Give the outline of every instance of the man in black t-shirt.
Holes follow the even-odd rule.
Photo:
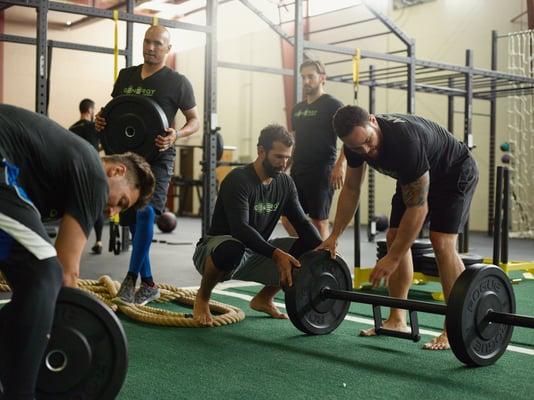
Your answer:
[[[17,107],[0,104],[0,270],[10,284],[13,294],[10,302],[0,309],[0,379],[6,399],[35,399],[35,387],[41,361],[45,351],[52,325],[56,301],[61,285],[76,286],[82,252],[93,224],[102,213],[115,214],[126,209],[143,207],[148,203],[154,187],[154,178],[149,166],[140,156],[130,153],[99,158],[98,153],[86,142],[44,116]],[[42,221],[61,219],[55,245],[51,243]]]
[[[413,266],[410,249],[413,242],[417,237],[428,214],[430,222],[430,238],[435,254],[444,294],[446,300],[455,281],[465,268],[456,250],[457,237],[466,223],[472,198],[478,181],[478,170],[467,145],[455,139],[453,135],[436,123],[420,117],[396,114],[372,115],[360,107],[347,106],[338,110],[333,118],[334,129],[343,142],[348,165],[347,176],[339,199],[334,226],[331,236],[320,246],[335,254],[336,242],[351,219],[359,203],[360,189],[364,179],[366,164],[397,180],[396,191],[392,199],[392,209],[390,219],[390,228],[387,233],[387,255],[378,261],[370,277],[373,286],[378,286],[385,278],[391,297],[406,298],[413,279]],[[386,329],[407,330],[405,310],[392,309],[389,317],[383,324]],[[439,350],[450,348],[445,331],[440,336],[425,345],[427,349]],[[374,328],[361,333],[366,336],[375,335]]]
[[[157,136],[155,144],[160,150],[159,156],[150,164],[156,179],[156,189],[148,207],[135,213],[128,213],[121,215],[121,225],[128,225],[133,236],[132,249],[128,272],[122,283],[115,301],[122,303],[133,303],[142,305],[159,298],[160,292],[154,282],[152,275],[149,252],[152,241],[155,217],[164,211],[170,179],[173,174],[176,151],[173,145],[177,138],[187,137],[199,129],[199,118],[192,86],[186,77],[165,66],[165,60],[171,48],[169,31],[161,26],[151,26],[145,33],[143,48],[144,64],[122,69],[113,88],[112,97],[124,95],[147,96],[156,102],[164,111],[169,123],[166,136]],[[178,110],[182,111],[186,119],[186,124],[177,131],[174,127],[174,119]],[[104,128],[105,120],[97,114],[96,127],[98,131]],[[141,275],[141,287],[135,292],[136,280]]]
[[[218,282],[229,279],[234,279],[259,282],[266,286],[250,301],[251,308],[268,314],[275,318],[288,318],[273,305],[273,298],[282,286],[292,286],[292,268],[301,266],[297,258],[302,254],[313,249],[322,242],[316,230],[307,219],[298,201],[295,187],[291,178],[284,172],[291,157],[293,139],[284,127],[277,125],[269,125],[261,131],[258,143],[258,157],[253,163],[241,168],[234,169],[223,181],[220,188],[210,228],[207,236],[201,239],[197,245],[193,258],[196,268],[202,275],[201,285],[196,297],[194,308],[194,318],[203,325],[208,326],[212,325],[213,321],[209,308],[209,301],[212,290]],[[292,238],[269,239],[281,215],[286,216],[298,232],[298,239]]]
[[[100,146],[100,138],[98,133],[96,132],[94,120],[95,114],[95,103],[90,99],[84,99],[79,103],[80,119],[68,129],[73,132],[91,144],[98,153]],[[101,254],[102,250],[102,233],[104,221],[104,217],[102,214],[95,222],[94,227],[96,239],[93,247],[92,248],[93,253],[97,254]]]
[[[68,129],[73,132],[88,142],[98,151],[100,150],[100,135],[96,132],[94,118],[95,120],[95,103],[90,99],[85,98],[81,101],[79,105],[80,119]]]
[[[329,234],[329,215],[334,191],[342,187],[345,170],[345,158],[342,151],[336,163],[336,144],[337,138],[332,126],[332,118],[337,109],[343,105],[340,101],[325,92],[324,87],[326,76],[324,65],[320,61],[314,60],[307,60],[299,66],[305,94],[305,100],[294,106],[292,113],[292,126],[295,133],[295,149],[292,162],[291,175],[295,183],[298,193],[299,201],[324,240]],[[291,227],[283,220],[288,232],[293,233]]]

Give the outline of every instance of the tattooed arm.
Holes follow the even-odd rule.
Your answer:
[[[395,240],[392,244],[391,248],[387,253],[394,259],[400,259],[411,246],[413,242],[417,237],[423,225],[428,209],[427,201],[429,186],[429,173],[428,171],[412,183],[401,186],[403,199],[406,209],[400,222]]]
[[[384,278],[387,286],[389,278],[399,264],[403,255],[407,252],[420,231],[424,222],[428,210],[427,199],[429,187],[429,173],[427,172],[412,183],[401,186],[403,198],[406,208],[400,223],[394,240],[386,256],[380,259],[375,266],[370,276],[370,281],[374,287],[379,286]]]

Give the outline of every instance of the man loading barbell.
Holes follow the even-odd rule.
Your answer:
[[[447,301],[453,283],[465,268],[456,250],[457,237],[467,221],[471,202],[478,180],[477,166],[467,146],[459,141],[449,132],[432,121],[412,115],[386,114],[374,116],[358,106],[344,106],[337,111],[333,119],[334,130],[343,142],[348,166],[346,179],[339,198],[333,231],[320,247],[335,253],[338,239],[350,221],[359,203],[360,189],[365,176],[366,164],[397,180],[396,191],[392,199],[392,208],[390,220],[390,228],[387,233],[388,254],[378,261],[371,275],[371,281],[376,288],[384,278],[392,297],[406,298],[413,279],[413,265],[410,250],[411,245],[417,237],[428,214],[430,221],[430,238],[435,254],[444,294]],[[393,308],[383,326],[388,330],[407,331],[405,310]],[[450,349],[447,336],[445,332],[425,345],[424,348],[433,350]],[[374,329],[362,331],[363,336],[375,335]]]
[[[56,301],[61,285],[76,286],[82,252],[94,223],[103,212],[114,214],[130,208],[137,209],[145,206],[151,197],[154,187],[154,178],[149,166],[142,158],[132,153],[104,157],[102,161],[93,147],[46,117],[14,106],[0,105],[0,270],[5,276],[13,291],[12,300],[0,310],[0,380],[4,389],[3,399],[33,399],[39,367],[48,342],[53,320]],[[51,243],[42,220],[62,219],[54,247]]]

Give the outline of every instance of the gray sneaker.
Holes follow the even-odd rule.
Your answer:
[[[114,303],[125,304],[123,303],[130,304],[134,303],[135,295],[135,282],[133,278],[129,276],[125,276],[127,277],[122,282],[116,297],[113,300]]]
[[[142,282],[140,287],[136,292],[134,302],[137,305],[144,305],[159,298],[160,296],[160,289],[156,286],[150,286]]]

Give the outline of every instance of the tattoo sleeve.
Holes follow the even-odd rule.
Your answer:
[[[427,198],[429,189],[429,173],[427,172],[411,184],[401,185],[403,200],[407,208],[414,207],[418,207],[422,206],[427,202]]]

